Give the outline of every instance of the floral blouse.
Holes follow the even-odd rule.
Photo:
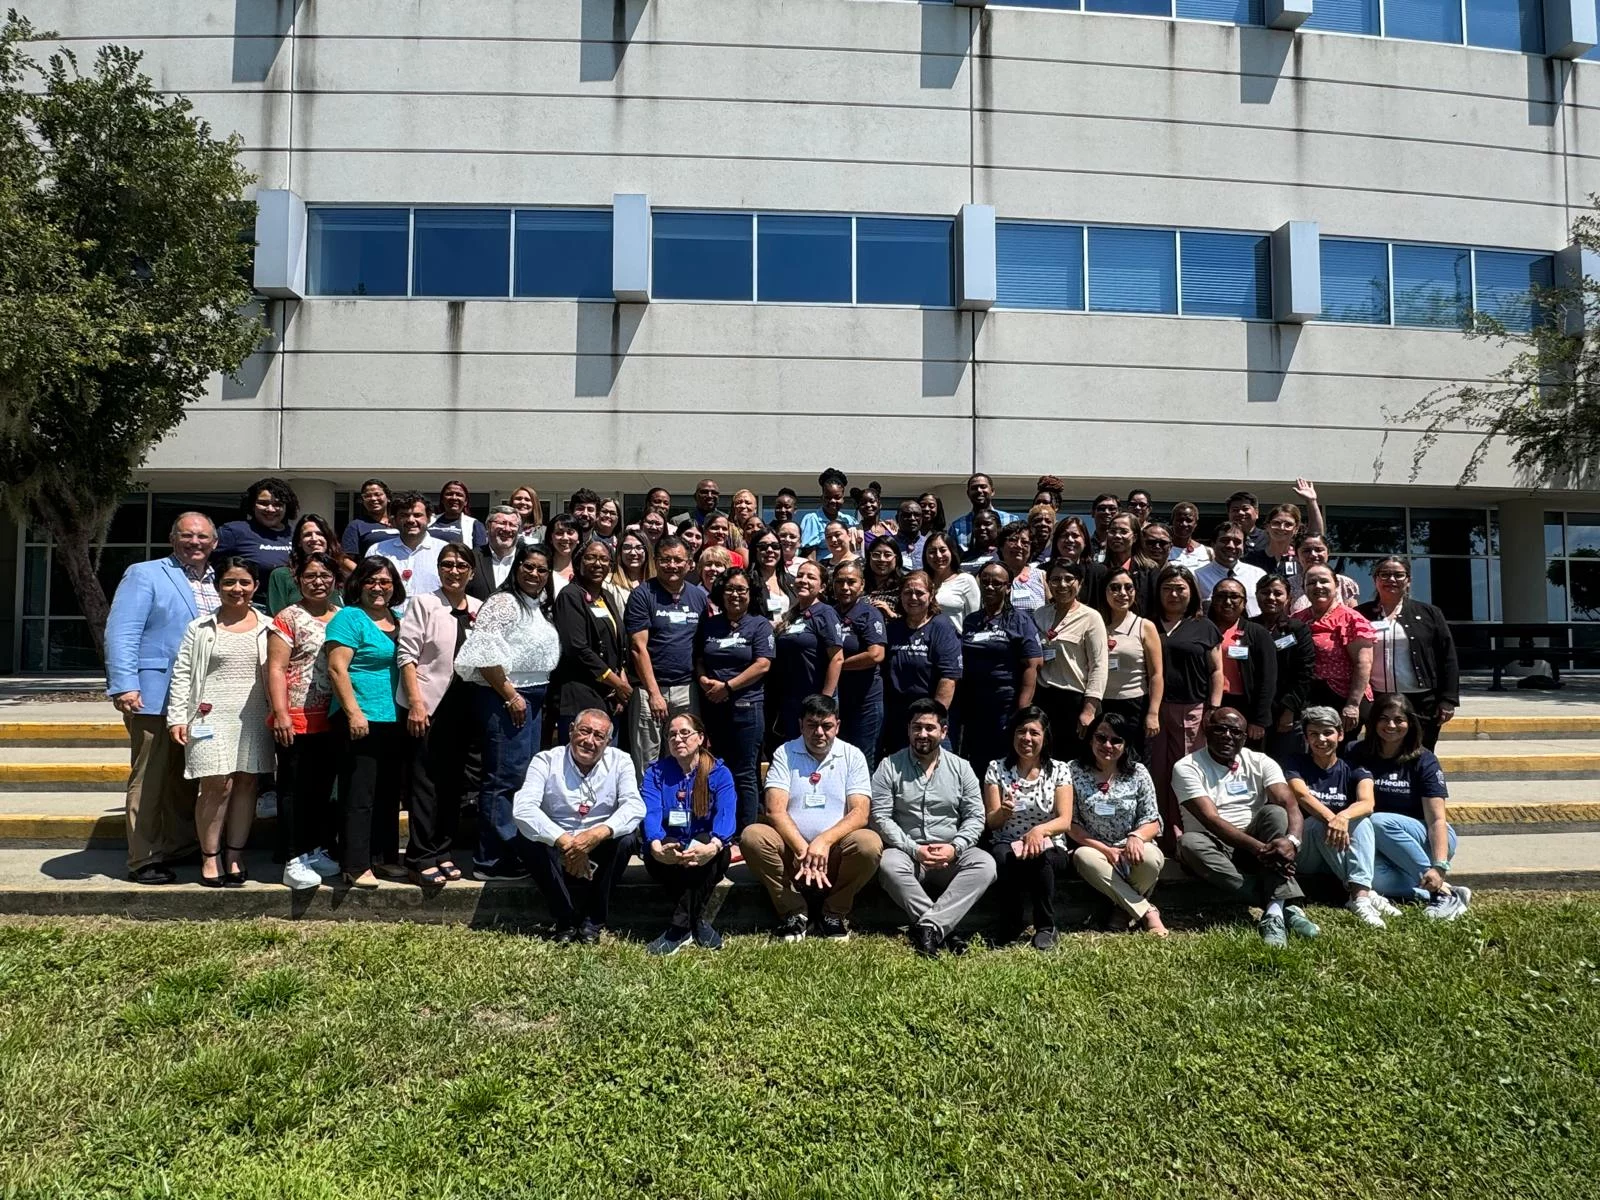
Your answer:
[[[1015,765],[1008,766],[1000,758],[990,762],[985,774],[985,784],[995,784],[1000,790],[1002,799],[1009,797],[1013,807],[1013,816],[993,833],[995,842],[1002,843],[1019,840],[1036,826],[1056,817],[1055,795],[1057,788],[1070,784],[1066,764],[1054,760],[1048,771],[1041,770],[1032,780],[1020,778]],[[1051,845],[1065,850],[1065,834],[1051,838]]]
[[[1152,778],[1144,764],[1135,764],[1131,775],[1119,775],[1103,785],[1088,768],[1074,762],[1069,769],[1074,793],[1073,815],[1075,822],[1097,840],[1112,846],[1124,842],[1133,831],[1153,821],[1160,827],[1160,817]]]
[[[308,734],[325,732],[329,727],[328,718],[331,690],[324,651],[327,625],[295,603],[281,610],[271,624],[271,635],[281,638],[291,649],[285,671],[289,711],[294,732]]]

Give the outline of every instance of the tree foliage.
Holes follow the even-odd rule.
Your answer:
[[[186,99],[160,95],[139,68],[140,55],[124,47],[104,46],[86,73],[69,51],[57,50],[42,66],[28,54],[28,44],[46,38],[12,9],[0,30],[0,504],[13,516],[49,530],[99,647],[108,606],[91,553],[151,449],[175,429],[216,373],[234,374],[263,338],[263,325],[247,311],[254,203],[242,199],[252,178],[237,161],[238,135],[218,140]]]
[[[1495,311],[1471,313],[1465,331],[1472,337],[1491,340],[1513,352],[1508,364],[1488,380],[1438,389],[1394,420],[1425,426],[1412,457],[1411,480],[1417,479],[1423,462],[1443,433],[1466,429],[1479,435],[1458,482],[1473,483],[1492,444],[1501,439],[1511,447],[1513,469],[1528,486],[1593,487],[1600,469],[1600,279],[1562,277],[1559,271],[1553,286],[1529,287],[1537,318],[1526,333],[1506,326]],[[1600,213],[1590,212],[1573,223],[1573,239],[1585,253],[1600,254]],[[1591,196],[1591,202],[1600,210],[1600,197]]]

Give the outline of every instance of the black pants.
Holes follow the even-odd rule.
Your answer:
[[[360,876],[375,862],[398,863],[398,837],[399,800],[403,777],[405,727],[397,722],[369,722],[369,733],[361,739],[351,739],[343,712],[333,718],[340,744],[339,790],[343,814],[343,839],[338,860],[347,873]]]
[[[1318,706],[1328,706],[1341,713],[1346,703],[1346,696],[1336,692],[1322,679],[1314,679],[1309,689],[1307,707]],[[1359,719],[1355,730],[1346,732],[1341,742],[1340,754],[1349,754],[1361,739],[1371,708],[1371,701],[1364,699],[1359,704]]]
[[[994,689],[981,696],[970,688],[964,691],[958,687],[958,694],[967,716],[959,732],[962,757],[967,758],[981,784],[989,762],[1004,757],[1011,749],[1008,727],[1016,708],[1016,692],[1010,688]]]
[[[410,782],[409,836],[405,864],[413,870],[425,870],[451,860],[462,805],[469,781],[469,758],[474,757],[483,731],[476,717],[473,686],[458,679],[452,682],[432,715],[425,735],[421,739],[407,736]]]
[[[1403,693],[1418,715],[1424,748],[1432,750],[1436,748],[1442,726],[1439,717],[1440,694],[1436,689],[1422,692]]]
[[[640,852],[647,872],[653,881],[660,885],[674,901],[680,902],[679,908],[673,919],[675,925],[684,927],[681,917],[687,913],[687,927],[691,928],[699,922],[705,904],[715,886],[725,877],[730,862],[731,849],[726,847],[710,862],[701,866],[691,867],[664,863],[654,857],[647,846],[642,846]],[[687,905],[680,903],[686,897]]]
[[[1145,721],[1149,706],[1149,696],[1120,699],[1106,699],[1101,702],[1101,714],[1118,713],[1125,718],[1129,726],[1129,744],[1139,761],[1147,763]]]
[[[701,713],[714,754],[723,760],[733,777],[737,799],[737,827],[740,832],[759,817],[761,809],[761,796],[759,766],[764,725],[764,706],[759,698],[743,706],[730,701],[703,704]]]
[[[1056,919],[1054,907],[1057,871],[1065,868],[1069,860],[1066,852],[1053,846],[1037,857],[1022,859],[1014,855],[1010,842],[1000,842],[998,838],[989,850],[996,862],[997,873],[995,886],[1007,923],[1013,931],[1020,931],[1026,924],[1027,906],[1031,900],[1033,923],[1036,929],[1056,928]]]
[[[563,867],[561,853],[552,846],[540,842],[528,843],[525,856],[535,881],[558,928],[570,928],[585,920],[601,927],[608,923],[611,898],[616,885],[638,846],[638,838],[635,832],[621,839],[613,838],[600,844],[589,856],[596,869],[592,877],[583,880],[567,874]]]
[[[280,843],[288,858],[298,857],[319,848],[332,849],[337,843],[332,803],[333,788],[338,775],[340,752],[339,737],[333,730],[316,733],[296,733],[292,745],[276,747],[276,767],[279,808]]]
[[[1087,738],[1079,734],[1078,722],[1085,703],[1084,693],[1040,684],[1035,691],[1034,703],[1044,711],[1050,720],[1051,730],[1049,753],[1053,759],[1067,762],[1076,761]]]

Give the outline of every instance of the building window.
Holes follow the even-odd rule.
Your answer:
[[[1320,244],[1322,315],[1327,320],[1371,324],[1389,324],[1388,244],[1323,238]]]
[[[1475,251],[1474,256],[1475,308],[1503,325],[1509,331],[1528,333],[1541,320],[1541,310],[1536,296],[1537,289],[1553,287],[1554,265],[1552,256],[1486,251]]]
[[[652,296],[664,299],[726,301],[750,301],[753,297],[753,226],[750,214],[658,212],[653,215]]]
[[[370,209],[318,208],[308,212],[308,291],[315,296],[406,296],[410,215],[408,209]]]
[[[1261,235],[1212,233],[1184,231],[1179,234],[1182,287],[1182,313],[1192,315],[1229,316],[1254,319],[1270,318],[1272,310],[1270,239]]]
[[[856,220],[857,301],[866,304],[900,304],[930,307],[952,307],[954,303],[954,221],[949,219],[861,218]]]
[[[1471,45],[1510,50],[1536,55],[1544,53],[1543,20],[1543,7],[1539,0],[1466,0],[1466,18],[1467,40]]]
[[[612,215],[609,209],[575,210],[517,210],[514,227],[515,259],[515,295],[519,297],[609,299],[613,297],[612,270]]]
[[[1097,312],[1177,313],[1175,231],[1116,227],[1091,227],[1088,231],[1088,307]]]
[[[1171,17],[1171,0],[1085,0],[1085,10],[1091,12],[1113,13],[1165,17]]]
[[[1600,622],[1600,512],[1546,512],[1545,531],[1547,562],[1547,614],[1550,621]]]
[[[1358,34],[1378,35],[1380,29],[1378,0],[1318,0],[1313,6],[1313,12],[1303,25],[1303,29]]]
[[[1459,43],[1463,41],[1461,0],[1384,0],[1384,32],[1387,37],[1448,43]]]
[[[853,301],[852,240],[852,221],[851,217],[763,215],[757,217],[757,299],[768,302],[815,303],[849,303]]]
[[[1176,9],[1178,18],[1206,20],[1245,25],[1264,25],[1264,0],[1177,0]]]
[[[1464,326],[1471,307],[1472,276],[1469,250],[1459,247],[1416,245],[1396,243],[1392,246],[1393,309],[1395,325],[1448,328]]]
[[[510,210],[500,209],[415,209],[413,215],[413,252],[412,295],[420,297],[470,298],[501,298],[510,294]]]
[[[1078,311],[1084,310],[1084,226],[1058,225],[1000,221],[996,226],[997,303],[1006,308]]]
[[[1376,597],[1374,570],[1383,556],[1398,555],[1409,559],[1412,575],[1411,594],[1418,600],[1437,605],[1451,622],[1483,622],[1500,620],[1498,556],[1498,531],[1492,510],[1481,508],[1417,508],[1330,506],[1326,513],[1332,567],[1359,582],[1364,600]]]

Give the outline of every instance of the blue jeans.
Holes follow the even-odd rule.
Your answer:
[[[1373,889],[1391,899],[1429,901],[1432,895],[1420,886],[1420,878],[1431,867],[1432,861],[1427,825],[1422,821],[1400,813],[1376,812],[1366,821],[1373,826],[1376,854]],[[1452,826],[1448,831],[1448,853],[1453,857],[1457,844],[1457,836]]]
[[[838,738],[860,750],[866,758],[869,770],[876,766],[878,759],[878,747],[884,719],[884,707],[882,697],[857,697],[849,695],[841,686],[841,726]]]
[[[1359,818],[1351,824],[1349,846],[1343,851],[1335,851],[1327,842],[1327,826],[1321,819],[1307,816],[1303,822],[1302,844],[1297,859],[1297,872],[1303,876],[1323,869],[1333,874],[1346,884],[1371,889],[1375,870],[1375,835],[1371,818]]]
[[[514,798],[525,781],[531,758],[538,751],[546,690],[545,686],[517,689],[527,706],[526,717],[520,729],[515,726],[498,692],[486,685],[476,685],[475,707],[484,735],[482,778],[478,799],[478,846],[474,862],[475,870],[492,873],[511,873],[525,870],[517,828],[512,815]]]
[[[737,799],[737,829],[741,831],[759,818],[760,810],[759,763],[765,724],[763,704],[758,690],[754,703],[740,706],[730,701],[718,703],[703,702],[700,714],[706,726],[713,754],[725,763],[733,777]]]

